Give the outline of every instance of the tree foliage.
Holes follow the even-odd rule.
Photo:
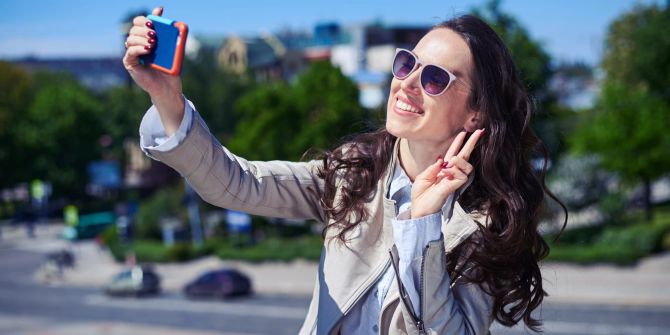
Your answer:
[[[556,98],[549,88],[549,82],[554,73],[551,62],[551,58],[541,43],[533,39],[525,27],[513,16],[502,11],[500,7],[501,0],[491,0],[482,7],[472,9],[473,14],[485,20],[498,34],[509,49],[516,66],[526,88],[536,103],[536,113],[533,125],[536,132],[546,145],[552,157],[557,157],[564,149],[566,121],[572,114],[570,110],[558,106]]]
[[[107,158],[112,158],[124,162],[125,154],[123,143],[129,139],[138,140],[138,128],[144,111],[151,105],[151,101],[146,93],[134,85],[132,86],[120,86],[111,88],[103,93],[100,99],[103,106],[100,117],[103,128],[102,136],[106,135],[110,137],[110,142],[106,148],[107,152],[112,154]]]
[[[487,21],[503,40],[509,49],[524,82],[530,93],[543,103],[551,97],[547,91],[548,82],[552,75],[551,60],[550,56],[539,42],[534,40],[526,29],[516,18],[509,14],[502,11],[500,7],[501,0],[491,0],[482,8],[477,8],[473,10],[474,14]]]
[[[670,169],[670,133],[666,130],[670,122],[670,80],[667,75],[670,70],[670,38],[667,33],[667,28],[670,23],[670,11],[667,7],[663,9],[655,5],[637,7],[630,12],[623,15],[611,24],[606,41],[606,51],[603,61],[603,68],[606,74],[598,104],[593,111],[585,116],[572,138],[572,145],[577,152],[594,152],[600,155],[605,166],[615,172],[629,182],[642,181],[644,186],[644,200],[648,219],[652,218],[650,198],[650,184],[652,180],[666,174]]]
[[[642,87],[631,88],[616,82],[609,82],[603,87],[599,103],[595,112],[586,114],[573,138],[574,149],[580,153],[595,152],[601,156],[603,165],[607,168],[617,172],[624,178],[630,181],[636,181],[641,179],[652,180],[668,172],[670,165],[670,137],[666,129],[670,123],[670,107],[667,102],[652,94]]]
[[[234,111],[234,107],[239,97],[253,88],[254,83],[249,76],[240,76],[226,71],[217,65],[215,54],[210,50],[202,49],[195,59],[185,59],[184,70],[182,74],[184,94],[192,101],[196,103],[199,112],[207,122],[208,126],[216,137],[225,141],[232,136],[237,122],[237,115]]]
[[[82,194],[87,181],[86,167],[89,162],[100,157],[98,141],[102,132],[101,107],[98,99],[89,91],[67,75],[39,73],[35,75],[31,89],[34,93],[25,108],[16,112],[10,125],[13,129],[9,158],[3,168],[13,172],[11,177],[3,181],[4,186],[11,186],[15,183],[28,181],[37,178],[50,181],[56,194]]]
[[[18,144],[16,138],[17,134],[15,126],[16,121],[25,115],[31,100],[32,92],[32,81],[30,76],[23,71],[6,62],[0,62],[0,172],[0,187],[7,186],[9,182],[17,180],[17,173],[21,171],[14,170]]]
[[[670,49],[670,36],[667,32],[670,21],[670,10],[667,5],[665,8],[653,4],[647,6],[639,5],[613,22],[610,26],[606,41],[606,47],[602,65],[606,73],[606,81],[614,81],[623,83],[629,87],[641,85],[648,88],[650,94],[658,95],[666,101],[670,100]]]
[[[309,148],[326,149],[332,146],[339,138],[361,129],[364,118],[363,110],[358,102],[358,89],[352,81],[342,74],[340,70],[325,62],[312,63],[305,72],[301,74],[293,85],[275,83],[258,87],[242,97],[236,106],[239,119],[234,136],[228,144],[233,151],[249,159],[275,159],[298,160]]]

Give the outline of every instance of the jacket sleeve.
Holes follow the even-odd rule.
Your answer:
[[[413,307],[403,283],[399,280],[398,285],[400,289],[402,312],[408,334],[488,334],[492,321],[492,298],[481,289],[479,285],[457,281],[453,284],[447,270],[444,243],[441,237],[439,240],[432,241],[425,247],[421,260],[421,268],[419,298],[419,311]],[[394,266],[397,275],[399,257],[395,245],[391,252]]]
[[[270,162],[252,161],[236,156],[218,142],[210,132],[199,114],[193,109],[193,120],[184,139],[176,146],[166,151],[143,147],[149,156],[170,166],[187,179],[202,199],[216,206],[258,215],[287,218],[325,220],[319,198],[322,191],[322,181],[316,174],[319,161],[303,162],[269,161]]]

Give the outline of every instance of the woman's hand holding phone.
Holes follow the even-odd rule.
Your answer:
[[[152,101],[158,110],[167,135],[172,135],[178,128],[183,117],[184,107],[181,78],[177,76],[173,76],[153,69],[140,63],[140,57],[150,53],[155,45],[155,33],[152,22],[142,15],[133,19],[132,25],[125,43],[127,49],[123,61],[125,67],[134,81],[145,91],[150,95]],[[163,7],[153,9],[152,14],[158,16],[162,15]]]

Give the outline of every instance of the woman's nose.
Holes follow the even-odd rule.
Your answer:
[[[401,89],[407,93],[417,96],[421,94],[420,81],[420,76],[421,68],[419,68],[414,71],[407,77],[401,81]]]

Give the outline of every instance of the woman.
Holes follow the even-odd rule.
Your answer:
[[[538,263],[549,251],[537,230],[545,192],[552,197],[544,185],[544,169],[539,175],[531,169],[530,160],[541,144],[530,128],[531,105],[506,47],[489,26],[473,16],[464,16],[442,23],[426,34],[412,51],[398,49],[394,61],[385,128],[375,133],[364,134],[324,155],[323,160],[299,163],[279,161],[252,163],[231,153],[214,139],[192,104],[182,97],[180,80],[139,65],[138,57],[149,52],[155,42],[151,24],[144,16],[135,18],[126,45],[125,66],[137,84],[149,94],[154,104],[141,122],[141,144],[147,154],[170,165],[186,177],[204,200],[222,207],[275,217],[316,219],[326,223],[325,239],[312,301],[300,334],[486,334],[494,319],[508,327],[521,321],[534,330],[541,324],[530,313],[540,305],[545,294]],[[162,8],[156,8],[152,14],[162,15]]]

